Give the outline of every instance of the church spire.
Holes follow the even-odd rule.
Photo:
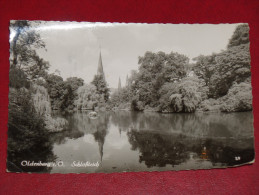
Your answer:
[[[105,75],[104,74],[102,61],[101,50],[100,52],[98,64],[97,74],[98,76],[100,75],[104,76],[103,77],[105,81]]]

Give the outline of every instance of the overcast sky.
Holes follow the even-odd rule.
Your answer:
[[[146,51],[158,52],[163,50],[165,53],[176,52],[184,54],[191,59],[201,54],[206,55],[226,49],[227,44],[238,24],[219,24],[221,25],[197,24],[193,25],[185,24],[139,24],[83,23],[47,22],[44,26],[40,25],[40,34],[43,40],[46,44],[47,51],[43,50],[38,51],[39,55],[51,63],[50,72],[54,72],[56,69],[60,71],[61,76],[65,79],[72,76],[83,78],[86,84],[91,82],[97,71],[98,60],[101,46],[102,59],[106,80],[110,87],[117,88],[119,77],[121,78],[122,85],[125,85],[126,75],[130,75],[131,70],[138,70],[138,56],[143,56]]]

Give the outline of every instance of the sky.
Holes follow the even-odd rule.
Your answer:
[[[117,88],[120,76],[123,87],[126,81],[126,76],[130,74],[131,70],[138,70],[138,56],[144,56],[146,51],[150,51],[155,52],[162,51],[166,53],[175,52],[183,54],[192,59],[202,54],[208,55],[219,52],[225,49],[235,29],[238,24],[220,24],[216,25],[208,24],[145,24],[105,23],[49,22],[44,22],[37,27],[38,31],[42,39],[46,43],[46,48],[37,51],[40,56],[45,60],[49,62],[51,66],[49,72],[51,73],[59,70],[61,76],[65,79],[69,77],[79,77],[84,79],[85,83],[90,83],[97,71],[99,56],[101,50],[103,66],[105,77],[109,87]]]

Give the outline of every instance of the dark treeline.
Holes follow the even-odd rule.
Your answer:
[[[33,95],[35,91],[35,87],[32,81],[33,81],[45,75],[49,67],[48,63],[38,56],[35,50],[37,48],[44,48],[45,46],[38,33],[33,30],[32,25],[27,21],[16,21],[10,23],[11,32],[16,34],[10,42],[11,54],[10,62],[9,85],[10,86],[9,93],[9,106],[8,129],[8,149],[7,168],[9,171],[24,172],[30,171],[31,172],[46,172],[48,168],[44,167],[25,167],[21,166],[21,160],[39,160],[47,162],[56,159],[52,151],[52,146],[48,141],[49,132],[45,123],[45,117],[38,112],[34,103]],[[44,110],[47,108],[45,105]]]
[[[10,28],[11,33],[10,40],[10,61],[9,84],[10,89],[9,96],[8,142],[8,159],[7,166],[8,170],[20,172],[27,171],[46,172],[45,167],[41,168],[29,169],[20,165],[20,160],[40,160],[46,162],[56,160],[52,152],[52,145],[49,141],[50,133],[60,131],[66,129],[68,125],[68,121],[61,117],[52,117],[52,110],[69,111],[75,109],[79,109],[78,104],[80,99],[79,88],[83,88],[86,86],[91,86],[95,92],[89,94],[94,97],[94,105],[91,109],[95,108],[102,104],[105,105],[109,97],[109,90],[106,83],[103,78],[96,75],[90,85],[84,85],[83,79],[75,77],[70,77],[65,80],[57,74],[49,74],[48,70],[51,65],[37,54],[37,49],[45,49],[45,44],[36,29],[40,22],[18,21],[10,21]],[[83,96],[84,103],[90,97]]]
[[[193,112],[197,110],[208,111],[222,111],[226,112],[239,111],[245,111],[252,110],[252,100],[251,79],[250,64],[249,41],[249,27],[246,23],[237,27],[228,44],[227,49],[219,53],[206,56],[202,55],[193,59],[196,63],[189,63],[189,59],[185,56],[174,52],[167,54],[163,52],[154,53],[150,52],[146,52],[144,56],[139,58],[139,67],[138,71],[133,71],[125,87],[113,94],[110,101],[112,106],[121,109],[144,111],[177,112]]]

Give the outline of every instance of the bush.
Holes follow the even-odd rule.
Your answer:
[[[201,102],[199,105],[197,110],[200,111],[207,111],[216,112],[220,111],[220,106],[221,108],[220,101],[215,99],[209,98],[211,99],[207,99]]]
[[[45,116],[44,121],[46,125],[45,128],[50,132],[58,132],[64,130],[64,128],[68,125],[68,121],[66,119],[58,117],[56,118],[52,118],[52,117],[48,115],[49,116]]]
[[[40,167],[21,167],[20,162],[22,160],[30,160],[28,159],[37,160],[41,160],[47,162],[52,160],[53,155],[51,149],[51,145],[48,140],[49,133],[45,127],[44,120],[42,116],[38,115],[33,105],[32,98],[29,90],[24,88],[18,89],[10,88],[9,95],[9,106],[8,129],[8,156],[7,167],[9,171],[18,171],[20,172],[26,169],[33,169],[29,171],[35,171],[42,168]]]
[[[181,112],[183,109],[182,95],[180,94],[174,94],[170,96],[171,105],[170,107],[173,111],[174,112]]]
[[[226,112],[230,112],[247,111],[251,111],[252,109],[252,88],[250,83],[248,82],[243,82],[238,84],[236,83],[230,88],[227,95],[221,98],[222,103],[221,110],[221,111]]]
[[[9,77],[9,85],[11,88],[15,88],[18,89],[24,87],[28,89],[30,86],[30,84],[24,72],[21,70],[17,68],[13,67],[10,68]]]
[[[186,112],[194,112],[199,103],[200,103],[202,99],[200,90],[199,92],[200,84],[198,78],[190,77],[183,79],[179,86],[179,90],[181,95],[182,95],[183,111]]]
[[[145,107],[144,103],[142,101],[138,101],[137,104],[137,108],[139,111],[143,111]]]
[[[144,109],[145,112],[156,112],[160,111],[159,107],[152,107],[148,105],[146,105]]]

